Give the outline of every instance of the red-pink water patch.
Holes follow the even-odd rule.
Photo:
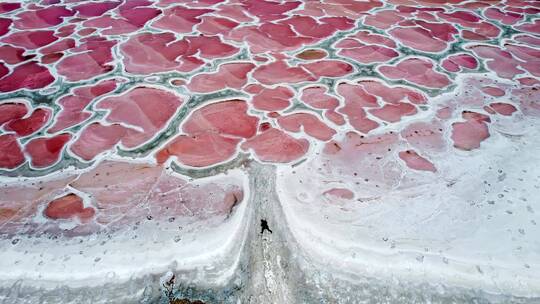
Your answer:
[[[358,31],[360,32],[356,32],[354,35],[348,36],[359,40],[364,43],[369,44],[374,44],[388,47],[394,49],[395,49],[397,45],[396,44],[393,40],[385,36],[377,34],[367,31]]]
[[[83,26],[90,27],[101,28],[104,35],[115,35],[131,33],[144,27],[146,23],[155,18],[161,14],[161,10],[151,7],[147,7],[153,4],[152,2],[144,0],[132,0],[126,2],[114,10],[119,14],[119,18],[113,18],[110,14],[106,14],[100,17],[93,18],[87,21],[83,22]]]
[[[374,107],[378,106],[376,97],[366,92],[362,87],[346,83],[342,83],[338,85],[337,92],[345,98],[345,105],[337,110],[346,116],[350,125],[357,130],[363,133],[368,133],[379,126],[378,123],[368,118],[365,109],[367,107]]]
[[[409,58],[400,62],[394,66],[383,66],[379,68],[381,73],[392,79],[404,79],[410,82],[420,85],[432,88],[444,88],[450,84],[450,79],[444,74],[434,71],[432,62],[426,59],[418,58]]]
[[[229,100],[208,105],[200,109],[193,112],[181,129],[189,135],[180,135],[175,138],[156,154],[156,158],[159,164],[164,162],[171,156],[175,156],[179,162],[185,165],[196,167],[204,167],[213,165],[227,160],[234,156],[241,138],[248,138],[254,136],[257,130],[258,118],[247,115],[247,105],[245,101],[239,100]],[[224,114],[229,119],[223,119]]]
[[[77,12],[78,16],[87,18],[90,17],[97,17],[101,16],[106,12],[117,7],[121,2],[106,1],[97,3],[95,2],[84,3],[73,7],[73,10]]]
[[[30,62],[16,66],[12,72],[8,75],[0,78],[0,92],[9,92],[21,89],[37,89],[45,87],[50,84],[55,80],[47,68],[34,62]]]
[[[294,31],[305,37],[322,38],[329,37],[339,30],[348,30],[354,27],[354,21],[345,17],[326,17],[315,19],[311,17],[305,16],[294,15],[289,18],[279,22],[281,23],[291,25]]]
[[[51,44],[59,39],[54,35],[54,31],[46,30],[36,30],[34,31],[21,31],[15,32],[7,36],[3,37],[0,41],[4,43],[10,44],[14,46],[23,48],[29,50],[33,50]]]
[[[375,45],[364,45],[360,44],[352,47],[345,47],[341,49],[338,53],[339,55],[353,59],[361,63],[366,64],[385,62],[391,59],[399,56],[399,53],[392,49],[385,46]]]
[[[55,36],[60,37],[67,37],[71,35],[75,32],[76,28],[77,27],[73,24],[70,24],[66,25],[57,29],[55,35]]]
[[[94,216],[96,212],[94,208],[90,207],[84,207],[83,201],[80,197],[75,194],[71,193],[56,199],[48,203],[48,204],[44,211],[44,214],[47,218],[55,220],[64,220],[77,218],[82,221],[86,221],[90,219]]]
[[[105,80],[93,86],[75,88],[71,94],[61,97],[56,103],[62,107],[62,110],[56,114],[56,120],[53,126],[48,129],[48,133],[54,133],[76,125],[84,121],[92,116],[92,112],[85,110],[85,109],[92,100],[97,97],[113,91],[116,87],[117,83],[113,80]]]
[[[403,116],[408,116],[413,115],[417,113],[416,107],[409,103],[403,102],[393,104],[387,104],[380,108],[374,109],[369,110],[369,113],[382,120],[389,122],[396,122],[400,121]]]
[[[285,17],[285,13],[296,8],[302,4],[298,1],[291,1],[283,3],[279,3],[271,1],[261,0],[253,0],[243,3],[242,4],[243,8],[248,11],[252,15],[257,16],[260,20],[265,21],[270,21],[280,19]]]
[[[152,23],[152,27],[164,30],[168,30],[177,33],[189,33],[193,31],[193,26],[201,22],[201,16],[214,10],[210,9],[192,9],[181,6],[174,6],[164,11],[162,16],[154,22]]]
[[[291,26],[287,24],[264,23],[259,26],[252,26],[238,27],[234,29],[226,35],[227,38],[242,43],[247,42],[252,53],[256,54],[263,53],[270,51],[277,52],[291,51],[301,48],[304,44],[308,44],[314,42],[316,38],[306,37],[302,37],[292,30]]]
[[[28,110],[25,104],[21,103],[11,102],[7,102],[9,103],[4,103],[0,104],[0,126],[7,122],[9,122],[13,120],[21,119],[22,118],[27,114]]]
[[[8,64],[17,64],[33,58],[36,56],[34,55],[24,55],[24,54],[26,50],[23,48],[19,48],[13,47],[9,45],[2,45],[4,46],[0,46],[0,60]],[[2,77],[1,74],[0,72],[0,77]],[[7,74],[7,70],[6,73],[4,74]]]
[[[532,22],[523,24],[515,27],[517,30],[522,31],[529,32],[535,34],[540,34],[540,20],[538,19]]]
[[[97,29],[91,28],[86,28],[84,29],[83,29],[77,32],[77,35],[84,37],[85,36],[89,36],[97,31],[95,30]]]
[[[124,64],[127,72],[142,74],[147,74],[177,70],[184,72],[193,70],[203,64],[201,60],[191,56],[183,56],[188,48],[186,40],[176,41],[176,37],[171,33],[161,33],[157,34],[145,33],[133,36],[126,42],[121,45],[120,49],[124,56]]]
[[[244,9],[242,5],[238,4],[229,3],[225,3],[217,6],[217,11],[219,15],[233,20],[240,23],[245,22],[251,22],[255,20],[250,16],[248,14]]]
[[[396,10],[382,10],[372,15],[365,16],[364,24],[375,27],[381,29],[387,29],[391,27],[404,19],[403,17],[398,14]]]
[[[12,120],[4,126],[4,130],[15,132],[17,135],[22,137],[30,135],[36,132],[45,126],[52,114],[52,111],[48,108],[36,108],[29,117],[25,117]]]
[[[63,54],[61,53],[50,53],[52,54],[48,54],[41,57],[41,61],[39,61],[43,64],[53,64],[59,60],[63,57]]]
[[[487,86],[486,86],[482,88],[482,92],[488,95],[495,97],[500,97],[505,95],[505,91],[497,87]]]
[[[0,36],[2,36],[9,32],[9,28],[12,23],[13,22],[9,19],[5,18],[0,18]]]
[[[142,87],[137,87],[121,95],[112,97],[107,97],[98,102],[95,108],[110,110],[104,120],[113,123],[119,123],[125,126],[126,131],[122,139],[122,144],[128,148],[134,148],[148,141],[159,131],[166,126],[168,122],[183,102],[182,98],[171,92],[156,88]]]
[[[62,6],[49,6],[43,9],[33,10],[27,10],[20,13],[15,16],[14,25],[17,29],[23,29],[21,30],[32,29],[36,29],[47,28],[55,26],[63,22],[63,18],[66,17],[72,16],[74,13],[70,10]]]
[[[37,227],[31,224],[35,221],[35,217],[40,207],[43,203],[43,199],[57,194],[58,190],[62,190],[74,177],[67,177],[69,178],[57,179],[37,182],[23,182],[10,185],[3,185],[0,189],[0,222],[2,233],[15,234],[26,230],[30,226]]]
[[[322,109],[326,110],[324,114],[326,118],[338,125],[342,125],[345,124],[345,120],[342,115],[336,112],[336,108],[340,105],[339,100],[331,95],[327,94],[328,90],[326,87],[314,86],[316,87],[309,87],[302,90],[302,94],[300,98],[303,102],[312,107],[318,109]]]
[[[458,54],[456,55],[452,55],[442,61],[441,66],[448,71],[453,72],[458,72],[462,70],[462,68],[472,69],[476,69],[478,65],[477,59],[470,55],[466,54]]]
[[[41,137],[35,138],[29,141],[25,146],[25,151],[30,157],[32,166],[38,168],[42,168],[50,166],[56,163],[59,159],[61,153],[63,149],[66,144],[72,137],[70,133],[64,133],[49,138],[45,137]]]
[[[20,3],[10,2],[3,2],[5,3],[0,3],[0,13],[7,13],[17,9],[21,8],[21,4]]]
[[[526,46],[522,45],[506,44],[505,46],[507,50],[511,52],[514,56],[520,59],[525,62],[520,64],[521,68],[527,71],[535,76],[540,77],[540,50]]]
[[[471,150],[476,149],[480,147],[480,143],[489,137],[489,130],[487,125],[483,121],[473,120],[469,120],[465,122],[457,122],[452,124],[452,133],[451,138],[454,143],[454,147],[464,150]]]
[[[499,102],[495,102],[497,103],[492,103],[489,105],[493,110],[499,114],[506,116],[511,116],[513,113],[517,111],[517,108],[511,104]]]
[[[282,86],[278,86],[274,88],[266,88],[262,87],[256,94],[252,99],[252,103],[255,108],[259,110],[268,111],[278,111],[283,110],[289,107],[291,98],[294,96],[294,92],[287,87]]]
[[[253,150],[256,156],[261,160],[266,162],[283,163],[291,162],[297,160],[306,154],[309,148],[309,142],[304,139],[297,139],[289,135],[278,129],[272,128],[268,128],[268,129],[248,140],[241,145],[242,149],[247,150]]]
[[[354,68],[349,64],[343,61],[337,60],[322,60],[314,62],[299,65],[304,68],[314,75],[317,79],[321,77],[342,77],[351,73],[354,71]]]
[[[329,199],[334,199],[336,198],[344,200],[351,200],[354,198],[354,194],[351,190],[344,188],[332,188],[323,192],[323,195]]]
[[[40,49],[39,52],[42,54],[46,54],[62,52],[75,47],[76,45],[75,40],[71,38],[66,38],[55,42],[47,46]]]
[[[277,118],[278,123],[280,127],[287,131],[292,132],[297,132],[304,131],[308,135],[317,139],[324,141],[330,140],[336,133],[336,131],[329,127],[313,114],[305,113],[295,113],[291,114]]]
[[[228,63],[220,66],[215,73],[198,74],[191,78],[188,88],[193,92],[206,93],[221,90],[226,88],[239,89],[243,87],[247,82],[247,74],[256,66],[251,63]]]
[[[102,37],[89,37],[82,40],[82,44],[76,48],[70,50],[76,53],[61,60],[57,65],[58,73],[64,76],[69,81],[78,81],[87,79],[112,71],[114,67],[111,63],[113,59],[112,51],[112,47],[116,45],[116,41],[108,40]]]
[[[0,136],[0,168],[9,169],[13,169],[25,162],[25,158],[23,154],[20,146],[15,135],[11,134],[4,134]]]
[[[71,151],[78,156],[87,161],[91,161],[98,155],[113,148],[124,136],[127,130],[122,126],[118,124],[106,125],[97,122],[88,125],[83,129],[77,139],[70,147]]]
[[[489,8],[484,11],[484,15],[489,18],[492,19],[499,21],[504,24],[509,25],[515,24],[523,19],[523,15],[517,13],[511,12],[504,12],[497,8],[490,7],[492,8]]]
[[[360,18],[372,9],[383,6],[383,2],[374,0],[370,1],[351,1],[329,0],[324,1],[314,1],[304,2],[303,8],[304,9],[298,12],[301,13],[313,16],[344,16],[356,20]]]
[[[203,107],[193,112],[186,122],[182,125],[182,130],[188,134],[193,135],[206,132],[217,133],[221,135],[234,137],[249,138],[255,135],[259,119],[253,116],[247,114],[248,107],[246,102],[242,100],[229,100],[211,104]],[[222,118],[227,117],[227,119]]]
[[[540,46],[540,38],[535,37],[530,35],[518,35],[513,37],[514,40],[520,42],[532,45],[533,46]]]
[[[253,72],[253,77],[260,82],[267,85],[272,85],[282,83],[296,83],[306,81],[313,81],[318,79],[304,69],[300,67],[291,67],[285,61],[281,61],[281,60],[260,66]]]
[[[491,46],[480,45],[471,47],[471,50],[478,56],[482,58],[487,59],[487,67],[491,70],[495,72],[499,77],[511,79],[515,76],[525,72],[518,68],[520,63],[520,62],[513,58],[512,54],[497,47]]]
[[[361,107],[378,107],[377,97],[373,95],[368,93],[362,86],[354,84],[344,83],[339,83],[337,89],[337,93],[345,98],[346,103],[352,103],[357,104]]]
[[[433,33],[422,27],[418,26],[416,27],[401,27],[395,28],[389,31],[390,34],[406,46],[407,46],[416,50],[428,52],[440,52],[446,49],[448,45],[445,41],[438,39],[431,34]]]
[[[361,105],[353,101],[347,101],[345,106],[339,109],[339,112],[345,114],[348,119],[348,123],[354,128],[359,131],[363,133],[368,133],[372,130],[377,128],[379,125],[378,123],[368,118],[365,111]]]
[[[200,18],[202,21],[197,27],[198,31],[205,35],[216,35],[220,34],[225,35],[229,33],[233,29],[237,27],[239,23],[227,18],[216,17],[212,16],[204,16]]]
[[[407,100],[413,104],[425,104],[427,101],[427,97],[420,91],[414,89],[401,86],[397,86],[393,87],[386,85],[383,81],[371,80],[364,80],[358,81],[358,85],[359,85],[368,93],[374,96],[380,97],[383,101],[396,104]]]
[[[9,69],[2,63],[0,61],[0,78],[1,78],[8,74],[9,73]]]
[[[224,137],[216,133],[208,132],[203,132],[196,135],[180,135],[175,138],[156,154],[157,163],[163,163],[171,156],[175,156],[179,162],[185,165],[195,167],[207,167],[227,160],[233,157],[236,152],[238,143],[241,142],[239,138]]]
[[[196,54],[200,57],[206,59],[216,59],[221,58],[228,57],[237,53],[239,49],[230,44],[224,43],[219,36],[204,36],[200,35],[198,36],[189,36],[185,38],[189,46],[186,53],[188,55],[194,55]]]
[[[488,40],[496,37],[500,34],[501,30],[496,26],[484,20],[477,15],[472,12],[458,10],[451,13],[438,12],[437,15],[444,20],[450,23],[455,23],[459,24],[466,28],[461,31],[462,38],[470,40]]]
[[[124,56],[124,62],[127,72],[139,74],[148,74],[171,71],[175,70],[181,72],[189,72],[203,65],[204,63],[203,59],[213,59],[227,57],[236,53],[238,49],[231,45],[221,42],[220,37],[207,37],[203,36],[193,37],[189,36],[185,37],[181,40],[177,40],[174,34],[170,33],[161,33],[157,34],[147,33],[143,33],[131,37],[130,39],[121,45],[120,49]]]
[[[462,118],[469,121],[473,121],[484,122],[488,123],[491,122],[490,116],[481,113],[470,111],[463,111],[462,114]]]
[[[435,167],[430,161],[423,157],[419,155],[413,150],[405,150],[407,151],[402,151],[398,153],[399,157],[403,160],[408,167],[415,170],[426,171],[436,172],[437,171]]]
[[[518,80],[521,85],[532,86],[539,84],[540,84],[540,80],[536,79],[537,78],[527,77],[522,77],[524,78],[519,78]]]

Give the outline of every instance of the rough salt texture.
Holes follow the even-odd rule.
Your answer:
[[[313,259],[344,261],[367,272],[347,246],[363,245],[363,250],[388,256],[439,250],[440,260],[456,259],[455,275],[441,269],[442,277],[471,277],[471,281],[455,283],[460,286],[479,285],[512,294],[540,295],[539,278],[538,232],[534,201],[539,187],[497,185],[503,195],[523,189],[516,199],[494,203],[480,189],[494,184],[485,177],[480,185],[471,176],[497,174],[500,183],[513,173],[535,174],[536,131],[540,117],[540,3],[533,0],[480,1],[389,0],[385,1],[279,1],[275,0],[231,1],[114,0],[102,1],[45,0],[0,2],[0,236],[6,238],[60,237],[64,241],[137,230],[141,222],[175,225],[177,218],[194,225],[188,233],[201,234],[209,227],[223,227],[231,223],[237,208],[252,208],[244,178],[250,174],[250,164],[261,163],[277,167],[277,193],[292,235]],[[43,278],[17,264],[3,270],[36,280],[56,279],[63,274]],[[430,273],[423,257],[405,261],[415,273]],[[521,226],[507,228],[494,211],[514,216]],[[39,245],[13,243],[22,250],[39,251]],[[403,264],[399,261],[376,273],[392,273]],[[499,237],[510,240],[493,249],[488,241]],[[315,250],[308,246],[313,243],[335,249]],[[497,236],[492,235],[477,227],[496,228]],[[493,251],[469,247],[480,242]],[[469,194],[453,187],[456,182],[469,190]],[[478,283],[483,273],[494,281]],[[473,265],[477,260],[490,260],[492,264]],[[241,177],[228,175],[230,170],[239,170]],[[390,250],[389,234],[397,235]],[[151,243],[150,235],[137,236]],[[500,225],[490,226],[492,216]],[[446,241],[455,249],[442,248]]]

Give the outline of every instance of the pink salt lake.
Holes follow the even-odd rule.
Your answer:
[[[540,2],[533,0],[476,1],[458,0],[288,0],[119,0],[93,1],[65,0],[9,1],[0,3],[0,269],[0,297],[15,303],[125,302],[130,303],[264,303],[449,302],[538,303],[540,296],[539,154],[540,144]]]

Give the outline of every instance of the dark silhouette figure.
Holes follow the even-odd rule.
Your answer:
[[[272,231],[269,227],[267,221],[265,219],[261,219],[261,234],[263,234],[265,230],[270,231],[268,232],[272,233]]]

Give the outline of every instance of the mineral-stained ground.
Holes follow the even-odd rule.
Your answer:
[[[0,303],[531,303],[540,303],[540,0],[313,0],[303,1],[255,0],[9,0],[0,2]]]

